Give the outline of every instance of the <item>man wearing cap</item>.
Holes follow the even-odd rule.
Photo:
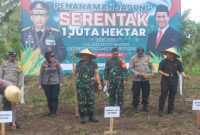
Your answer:
[[[171,47],[175,47],[178,49],[180,49],[181,45],[181,33],[180,33],[176,31],[172,28],[169,25],[170,16],[169,15],[168,7],[164,5],[158,5],[156,9],[155,15],[157,26],[158,24],[158,30],[154,31],[153,32],[149,34],[147,45],[146,54],[150,56],[152,56],[151,52],[152,53],[157,56],[162,56],[160,53],[160,51]]]
[[[58,104],[58,97],[60,89],[63,85],[63,79],[62,72],[60,64],[54,57],[54,53],[51,51],[47,51],[46,53],[45,51],[45,56],[46,60],[42,65],[40,70],[39,81],[39,88],[40,90],[43,89],[46,97],[47,98],[47,102],[49,110],[49,113],[44,116],[50,116],[55,117],[57,112]]]
[[[46,26],[46,23],[48,19],[47,13],[49,8],[47,4],[42,1],[34,1],[30,6],[30,10],[32,11],[31,20],[32,21],[34,26],[22,29],[22,49],[25,49],[29,47],[36,49],[39,48],[42,55],[44,56],[45,52],[48,51],[52,51],[55,53],[55,57],[59,62],[63,61],[66,57],[67,51],[66,53],[66,48],[63,43],[62,39],[60,35],[59,30]]]
[[[1,78],[12,83],[14,85],[20,88],[20,90],[23,84],[23,82],[22,67],[20,62],[16,61],[16,56],[17,56],[16,52],[12,51],[10,51],[8,56],[8,60],[5,60],[0,67],[0,78]],[[16,111],[16,108],[13,108],[11,103],[6,99],[4,99],[4,103],[3,110],[7,111],[11,110]],[[16,129],[16,124],[14,120],[13,122],[14,129],[15,127]]]
[[[147,71],[148,67],[149,67],[151,71],[151,75],[153,76],[155,71],[151,61],[150,57],[144,54],[144,48],[140,46],[138,47],[137,48],[137,55],[134,56],[130,58],[129,69],[133,74],[134,78],[133,79],[132,89],[133,97],[133,103],[132,101],[133,107],[133,111],[136,113],[140,112],[138,110],[138,109],[140,93],[140,89],[142,89],[142,98],[143,110],[141,111],[149,112],[148,103],[149,103],[148,100],[150,92],[150,86],[149,81],[147,77]]]
[[[126,85],[127,81],[127,76],[128,72],[126,66],[126,64],[124,60],[119,58],[118,53],[119,55],[118,48],[113,48],[112,51],[112,58],[107,61],[105,66],[104,73],[104,85],[107,85],[107,81],[109,81],[109,104],[110,106],[114,106],[117,103],[118,106],[120,106],[120,110],[122,113],[122,108],[124,96],[123,97],[124,91],[124,86]]]
[[[97,81],[98,85],[98,89],[101,90],[102,88],[99,75],[98,67],[95,61],[91,60],[93,59],[97,58],[96,57],[90,50],[86,48],[79,53],[77,53],[74,55],[82,59],[76,64],[76,67],[74,71],[73,69],[73,75],[76,75],[76,84],[77,92],[79,107],[80,117],[81,117],[80,121],[83,125],[86,122],[85,117],[85,106],[87,107],[87,111],[89,115],[89,122],[98,122],[98,121],[94,116],[94,99],[95,101],[94,94],[94,84],[95,80]]]
[[[168,96],[168,109],[168,114],[174,114],[173,109],[174,111],[174,104],[175,96],[177,92],[178,79],[177,70],[185,79],[189,79],[190,77],[185,74],[184,71],[181,61],[176,58],[178,58],[180,57],[173,47],[165,50],[163,50],[160,52],[167,56],[167,58],[166,58],[160,62],[158,72],[162,75],[161,82],[161,94],[159,100],[159,111],[158,116],[162,117],[165,103],[166,97]],[[169,93],[169,97],[168,95],[168,91]]]

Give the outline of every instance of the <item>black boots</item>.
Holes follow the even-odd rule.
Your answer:
[[[98,121],[94,116],[94,112],[89,112],[89,122],[98,122]]]
[[[139,111],[138,108],[134,106],[133,108],[133,112],[136,113],[140,112]]]
[[[143,105],[143,107],[142,111],[145,112],[149,112],[148,106],[147,105]]]
[[[89,114],[89,122],[98,122],[98,120],[94,117],[94,113],[92,112],[87,113]],[[80,112],[80,122],[81,124],[85,124],[86,123],[85,116],[85,112]]]
[[[163,115],[163,111],[161,110],[159,110],[158,115],[160,117],[164,116]]]
[[[86,123],[85,116],[85,112],[80,112],[80,122],[81,124],[85,124]]]

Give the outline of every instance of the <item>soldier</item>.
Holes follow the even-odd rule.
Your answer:
[[[22,67],[20,62],[16,61],[16,56],[17,56],[16,52],[12,51],[9,52],[8,60],[5,60],[2,64],[0,68],[0,78],[1,78],[12,83],[14,85],[20,88],[20,90],[23,84],[23,82]],[[15,112],[15,116],[17,112],[17,111],[15,107],[12,107],[12,105],[5,97],[4,99],[4,103],[3,110],[8,111],[13,110],[11,111]],[[16,118],[14,118],[12,124],[13,129],[17,129],[15,128],[19,127],[16,123],[16,121],[15,123]]]
[[[127,70],[126,65],[123,59],[120,59],[118,55],[119,53],[117,48],[113,48],[112,51],[112,58],[107,61],[105,66],[104,75],[104,85],[108,84],[107,83],[108,80],[109,82],[109,104],[110,106],[114,106],[116,103],[117,101],[117,104],[120,108],[120,112],[122,112],[122,107],[124,98],[123,93],[124,95],[124,87],[127,83]]]
[[[34,26],[22,29],[22,49],[26,49],[28,47],[32,47],[35,49],[39,48],[42,55],[44,56],[45,52],[48,51],[53,51],[55,55],[55,57],[59,62],[63,61],[66,57],[67,53],[66,51],[66,47],[64,45],[58,29],[53,28],[45,26],[48,19],[47,13],[49,8],[47,4],[42,1],[35,1],[30,5],[30,9],[32,12],[31,19],[34,25]]]
[[[173,47],[162,51],[160,51],[168,57],[166,58],[160,62],[158,72],[162,75],[161,82],[161,94],[159,100],[159,111],[158,116],[161,117],[163,116],[163,113],[165,101],[169,91],[168,102],[168,114],[172,114],[171,115],[175,114],[173,110],[174,110],[174,104],[175,96],[177,92],[178,78],[177,71],[179,71],[183,77],[183,78],[188,79],[191,77],[189,76],[187,76],[184,72],[184,70],[181,61],[177,60],[179,59],[176,59],[180,57],[178,53],[175,51]]]
[[[142,98],[143,110],[141,111],[149,112],[148,105],[148,100],[150,92],[150,86],[149,81],[146,77],[145,75],[146,75],[148,67],[149,67],[152,73],[153,76],[154,74],[154,68],[152,65],[152,63],[150,57],[146,55],[144,55],[144,48],[140,46],[141,47],[137,47],[137,55],[134,56],[130,58],[129,69],[133,74],[134,78],[133,79],[132,89],[133,97],[133,103],[132,101],[133,107],[133,111],[136,113],[140,112],[138,110],[138,109],[140,93],[140,89],[142,89]]]
[[[50,116],[55,117],[56,115],[57,110],[58,106],[58,97],[60,89],[63,85],[63,79],[61,67],[59,62],[55,59],[54,58],[54,53],[50,51],[47,51],[45,54],[46,61],[42,64],[40,71],[39,80],[39,88],[40,90],[43,89],[48,102],[49,113],[44,116]]]
[[[87,108],[87,111],[89,115],[89,122],[98,122],[98,121],[94,116],[94,99],[95,101],[94,94],[94,81],[96,78],[98,85],[98,89],[101,90],[102,88],[99,75],[98,67],[96,63],[91,59],[95,59],[96,57],[89,49],[85,49],[80,52],[81,53],[77,53],[74,55],[82,59],[77,63],[76,68],[73,72],[73,75],[76,75],[76,85],[78,98],[80,117],[81,117],[80,121],[83,125],[86,122],[85,117],[85,105]],[[86,105],[87,103],[87,106]]]

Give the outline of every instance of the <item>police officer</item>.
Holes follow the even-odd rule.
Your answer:
[[[89,121],[92,122],[98,122],[98,121],[94,116],[94,99],[95,101],[94,94],[94,81],[96,78],[98,85],[98,89],[101,90],[102,88],[99,75],[98,67],[96,63],[91,59],[95,59],[96,57],[89,49],[85,49],[80,52],[81,53],[77,53],[74,55],[82,59],[76,64],[76,68],[73,72],[73,74],[77,76],[76,79],[76,85],[78,98],[80,117],[81,117],[80,121],[83,125],[86,122],[85,117],[85,106],[87,107],[87,111],[89,115]]]
[[[162,51],[160,51],[168,57],[166,58],[160,62],[158,72],[162,75],[161,82],[161,94],[159,100],[159,111],[158,116],[162,117],[163,115],[164,106],[166,98],[169,91],[168,102],[168,114],[174,114],[174,104],[175,96],[177,92],[178,78],[177,71],[184,77],[182,78],[189,79],[190,77],[191,76],[187,76],[184,72],[184,70],[181,61],[177,60],[179,59],[176,59],[180,57],[173,47]]]
[[[46,26],[46,23],[48,19],[47,13],[49,8],[47,4],[42,1],[35,1],[30,5],[30,9],[32,12],[31,19],[34,25],[34,26],[22,29],[22,49],[26,49],[28,47],[32,47],[35,49],[39,48],[42,55],[44,56],[45,52],[48,51],[53,51],[57,60],[61,62],[62,61],[66,58],[67,52],[66,53],[66,48],[64,45],[58,29],[53,28]]]
[[[48,116],[50,116],[55,117],[56,115],[57,110],[58,106],[58,97],[60,89],[63,85],[63,79],[62,72],[60,64],[54,57],[55,56],[53,52],[49,51],[48,50],[45,54],[46,61],[42,64],[40,71],[39,80],[39,88],[40,90],[43,89],[48,102],[49,113],[45,115]]]
[[[16,56],[17,56],[16,52],[12,51],[10,51],[8,56],[8,60],[5,60],[0,67],[0,78],[1,78],[12,83],[14,85],[20,88],[20,90],[23,84],[23,82],[22,67],[20,62],[16,61]],[[12,107],[12,105],[4,96],[4,103],[3,110],[7,111],[12,110],[14,113],[15,111],[15,117],[17,112],[16,107]],[[14,129],[18,127],[18,126],[15,121],[16,119],[16,117],[13,118],[12,126]]]
[[[150,92],[150,86],[149,81],[146,77],[145,75],[146,75],[148,67],[149,67],[152,73],[153,76],[154,74],[154,68],[151,61],[150,57],[146,55],[144,55],[144,48],[140,46],[138,47],[137,48],[137,55],[134,56],[130,58],[129,69],[133,74],[134,78],[133,79],[132,89],[133,97],[133,103],[132,101],[133,106],[133,110],[135,113],[139,112],[138,109],[140,93],[140,89],[142,89],[142,97],[143,111],[148,112],[149,112],[148,105],[148,100]]]
[[[120,110],[122,113],[122,108],[124,96],[123,97],[124,91],[124,86],[126,85],[127,81],[127,70],[125,62],[122,58],[121,60],[118,55],[119,53],[117,48],[113,48],[112,51],[112,58],[107,61],[105,66],[104,75],[104,85],[108,84],[107,83],[107,80],[109,80],[109,104],[110,106],[114,106],[116,103],[117,100],[117,105],[120,106]]]

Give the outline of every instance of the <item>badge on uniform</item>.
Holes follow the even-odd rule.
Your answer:
[[[47,46],[55,46],[56,45],[55,40],[55,36],[51,35],[46,39],[45,38],[45,42]]]
[[[30,32],[27,36],[27,37],[25,41],[26,44],[31,44],[29,43],[33,44],[34,42],[33,38],[31,33]]]

